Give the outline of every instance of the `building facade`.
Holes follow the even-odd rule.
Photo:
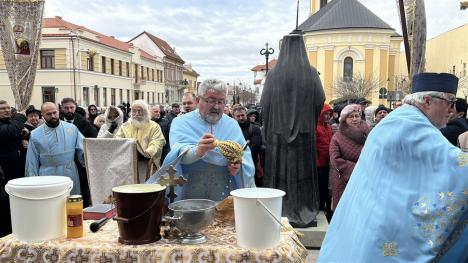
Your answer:
[[[468,22],[467,24],[443,33],[427,41],[426,50],[426,72],[447,72],[456,75],[459,79],[459,83],[457,97],[464,98],[468,98],[468,44],[467,40],[468,36]],[[404,61],[404,52],[402,52],[402,61]]]
[[[73,97],[79,105],[86,107],[91,104],[99,106],[117,105],[124,102],[129,103],[136,99],[143,99],[150,104],[162,103],[164,99],[164,65],[163,58],[151,55],[130,44],[81,26],[66,21],[58,16],[52,18],[44,18],[37,71],[30,104],[39,107],[44,101],[59,102],[66,97]],[[3,56],[0,56],[0,97],[13,104],[14,100],[4,63]]]
[[[310,17],[299,26],[303,34],[304,41],[310,64],[319,71],[327,102],[339,97],[336,91],[337,83],[344,80],[358,77],[375,83],[375,88],[368,98],[374,104],[387,104],[386,94],[390,91],[395,91],[395,79],[398,71],[399,63],[398,64],[400,46],[402,38],[395,30],[365,7],[357,0],[333,0],[328,2],[323,0],[310,0]]]
[[[261,100],[261,94],[262,94],[265,81],[266,71],[266,64],[259,64],[252,68],[251,70],[254,74],[254,79],[253,83],[254,85],[255,101],[258,102]],[[269,70],[273,69],[276,65],[277,63],[277,59],[273,59],[268,62],[268,70]]]
[[[128,41],[133,45],[138,47],[145,51],[150,55],[163,58],[164,66],[165,104],[180,103],[186,86],[183,77],[184,65],[184,61],[167,42],[160,38],[155,36],[152,34],[145,31]]]
[[[187,92],[191,92],[197,95],[198,89],[198,83],[197,81],[199,74],[193,69],[191,64],[185,64],[184,67],[183,75],[184,85],[187,87],[184,89],[184,93]]]

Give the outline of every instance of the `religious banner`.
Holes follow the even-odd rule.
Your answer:
[[[38,56],[41,33],[43,9],[44,9],[44,0],[0,0],[0,39],[2,51],[11,86],[15,100],[15,104],[20,111],[24,110],[29,104],[33,88],[36,71],[36,65]]]

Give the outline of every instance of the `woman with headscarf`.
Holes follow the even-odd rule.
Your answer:
[[[98,134],[97,138],[114,138],[118,130],[122,124],[124,119],[123,112],[117,107],[113,106],[109,106],[104,115],[105,115],[105,122],[101,127]]]
[[[361,106],[357,104],[351,104],[344,107],[339,118],[339,131],[334,134],[330,143],[330,164],[331,168],[330,177],[332,196],[332,209],[335,210],[349,180],[353,171],[354,167],[357,162],[370,129],[368,124],[361,117]]]

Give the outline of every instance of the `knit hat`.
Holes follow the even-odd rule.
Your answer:
[[[389,109],[387,108],[383,105],[379,105],[376,109],[374,113],[374,117],[375,116],[379,113],[377,112],[384,110],[388,113],[389,113]]]
[[[345,121],[349,114],[356,111],[357,113],[358,111],[360,115],[361,113],[361,106],[358,104],[348,104],[350,105],[346,105],[341,112],[339,120],[340,123]]]

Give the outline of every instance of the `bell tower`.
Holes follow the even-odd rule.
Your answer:
[[[309,16],[311,16],[317,12],[322,8],[328,3],[328,0],[310,0],[310,12]]]

